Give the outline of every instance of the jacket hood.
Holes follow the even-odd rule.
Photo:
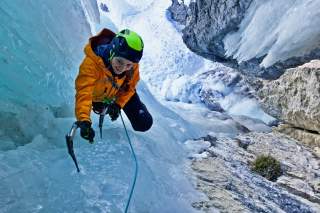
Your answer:
[[[95,61],[98,62],[99,65],[104,66],[104,64],[103,59],[99,56],[97,56],[93,50],[94,49],[99,45],[104,44],[109,44],[116,34],[110,30],[105,28],[100,33],[95,36],[94,36],[89,39],[89,43],[85,46],[84,51],[86,55],[87,56],[91,58]]]

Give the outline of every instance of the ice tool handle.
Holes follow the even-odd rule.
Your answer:
[[[102,112],[99,117],[99,123],[100,135],[101,140],[102,138],[102,125],[103,127],[104,118],[107,112],[108,108],[108,106],[106,107],[105,108]]]
[[[78,122],[74,122],[72,126],[72,127],[69,132],[66,136],[66,142],[68,150],[69,155],[70,155],[74,162],[77,169],[77,172],[80,172],[80,170],[78,166],[77,160],[74,152],[73,145],[73,139],[75,135],[76,131],[79,126],[78,127]]]
[[[99,121],[100,137],[102,140],[102,128],[104,120],[104,118],[107,113],[109,105],[114,103],[116,99],[114,98],[105,98],[103,101],[103,102],[106,106],[102,112],[101,114],[100,112]]]

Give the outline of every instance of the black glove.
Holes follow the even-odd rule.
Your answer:
[[[80,121],[79,120],[78,125],[80,128],[80,133],[81,137],[87,140],[89,140],[90,144],[91,143],[95,142],[93,141],[95,134],[94,130],[91,127],[91,122],[87,121]]]
[[[112,121],[114,121],[119,117],[120,111],[120,106],[118,104],[114,103],[112,104],[111,104],[108,106],[107,115],[108,113]]]

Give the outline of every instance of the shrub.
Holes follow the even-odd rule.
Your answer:
[[[251,169],[254,173],[255,172],[262,176],[271,181],[276,181],[278,177],[282,175],[282,171],[281,166],[279,161],[278,161],[274,158],[270,156],[260,155],[262,156],[258,156],[254,162],[253,161]]]

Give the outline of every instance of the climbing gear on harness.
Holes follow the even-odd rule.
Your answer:
[[[115,103],[113,103],[108,106],[107,115],[108,113],[110,117],[112,121],[118,120],[116,119],[120,116],[119,115],[121,109],[119,105]]]
[[[100,115],[102,113],[106,106],[103,102],[92,102],[92,109],[94,113]]]
[[[74,152],[73,145],[73,139],[75,135],[76,131],[79,126],[78,127],[78,122],[74,122],[72,126],[72,127],[69,132],[66,136],[66,142],[68,150],[69,155],[70,155],[74,162],[77,169],[77,172],[80,172],[80,170],[78,166],[77,160]]]
[[[125,29],[116,34],[116,36],[112,39],[111,43],[112,47],[109,58],[110,62],[113,57],[118,56],[125,58],[135,63],[138,63],[142,57],[144,45],[141,37],[135,32],[128,29]]]
[[[116,97],[109,98],[105,97],[103,100],[103,102],[105,105],[109,105],[115,102],[116,101]]]

